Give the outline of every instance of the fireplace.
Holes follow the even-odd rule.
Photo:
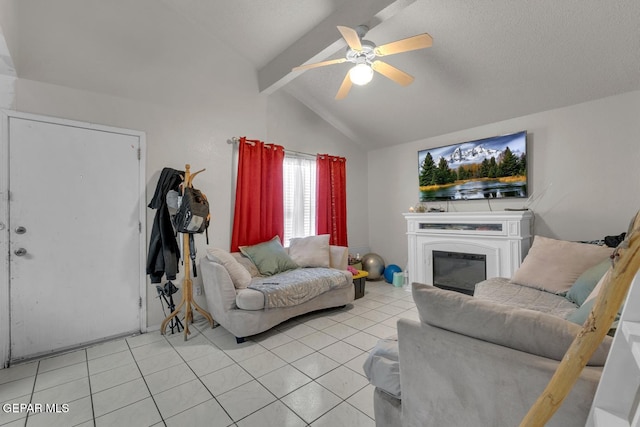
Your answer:
[[[486,255],[478,254],[444,251],[432,250],[433,263],[433,285],[443,289],[453,290],[470,295],[473,295],[476,283],[486,279]]]
[[[511,277],[528,251],[532,240],[531,232],[533,217],[532,211],[495,211],[487,212],[406,213],[408,248],[408,267],[409,281],[434,285],[450,288],[456,287],[461,288],[463,292],[472,293],[475,283],[485,279],[496,277]],[[456,255],[440,257],[438,252],[468,255],[460,259]],[[473,278],[461,278],[457,275],[472,271]],[[444,279],[436,277],[443,273],[450,273],[454,276]]]

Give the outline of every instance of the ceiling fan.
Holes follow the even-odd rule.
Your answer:
[[[432,37],[426,33],[421,34],[379,46],[370,41],[362,39],[368,30],[366,25],[361,25],[354,29],[343,26],[337,27],[348,46],[345,57],[321,62],[303,65],[293,68],[293,71],[310,69],[328,65],[350,62],[354,64],[345,77],[334,99],[342,99],[346,97],[353,84],[364,85],[370,82],[375,71],[403,86],[407,86],[413,82],[414,78],[410,75],[386,63],[374,58],[420,49],[432,47]]]

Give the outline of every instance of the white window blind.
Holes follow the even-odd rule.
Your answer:
[[[283,168],[284,216],[284,245],[289,246],[290,238],[315,235],[316,231],[316,161],[314,157],[304,157],[285,153]]]

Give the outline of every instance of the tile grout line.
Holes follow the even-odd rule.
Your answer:
[[[218,400],[211,390],[206,386],[200,377],[193,369],[189,364],[187,360],[185,360],[181,353],[180,353],[169,339],[165,337],[169,344],[183,361],[190,371],[195,375],[197,379],[203,386],[211,395],[216,402],[222,409],[232,422],[229,426],[237,424],[236,423],[226,409]],[[193,323],[192,324],[196,330],[198,330],[199,334],[203,336],[212,346],[218,349],[223,352],[225,351],[217,347],[203,332]],[[172,415],[175,416],[193,408],[191,407]],[[238,363],[233,359],[232,359],[236,365]]]
[[[311,379],[311,381],[329,392],[337,397],[342,401],[336,405],[331,407],[325,412],[324,412],[308,424],[311,424],[344,402],[351,406],[356,410],[362,413],[369,418],[371,418],[370,416],[361,411],[357,408],[349,403],[347,400],[367,386],[366,384],[351,394],[345,399],[344,399],[318,382],[317,383],[317,379],[330,373],[336,370],[341,367],[345,367],[347,369],[352,370],[344,365],[350,361],[361,356],[359,355],[355,356],[343,363],[341,363],[332,358],[321,353],[320,350],[328,347],[335,344],[335,343],[342,342],[346,344],[354,347],[361,351],[366,352],[366,351],[361,349],[340,339],[335,338],[337,337],[331,336],[337,340],[336,342],[323,347],[317,350],[312,348],[315,352],[310,354],[320,353],[334,362],[338,364],[337,366],[329,370],[316,378],[312,378],[307,375],[303,372],[296,368],[292,363],[296,361],[300,360],[308,356],[304,356],[291,362],[287,362],[288,365],[302,373],[304,375]],[[306,422],[294,409],[290,407],[285,403],[280,400],[286,396],[287,396],[305,386],[311,383],[307,383],[291,391],[285,395],[280,398],[275,398],[280,401],[295,414]],[[306,335],[299,338],[295,338],[287,334],[286,331],[280,331],[280,332],[290,337],[295,341],[305,345],[305,344],[300,341],[300,338],[304,338]],[[262,384],[259,379],[252,376],[248,371],[247,373],[251,376],[257,381]],[[322,331],[322,330],[309,326],[317,332]],[[274,347],[274,349],[280,347],[289,344],[287,343]],[[299,325],[305,325],[304,321],[296,324]],[[334,321],[337,323],[343,323],[340,321]],[[267,349],[267,351],[271,351],[272,349]],[[350,337],[351,335],[348,336],[344,338]],[[360,332],[363,330],[357,330]],[[237,361],[236,364],[240,364]],[[276,371],[274,370],[269,372]],[[259,410],[263,408],[257,409]]]
[[[94,427],[96,423],[96,419],[112,413],[137,403],[145,399],[143,399],[133,402],[131,402],[121,407],[112,410],[103,414],[96,418],[93,403],[93,393],[91,393],[92,408],[93,414],[94,423]],[[135,381],[138,379],[132,379],[120,384],[115,385],[107,388],[96,393],[100,393]],[[136,366],[141,374],[141,376],[146,386],[146,381],[139,368],[134,357],[134,362],[136,362]],[[111,369],[107,370],[99,373],[98,374],[110,371]],[[111,354],[100,356],[101,357],[106,357]],[[159,414],[161,412],[158,410]],[[125,351],[127,350],[123,350],[123,352]],[[118,369],[117,368],[112,369]],[[162,421],[162,415],[161,418]],[[91,359],[94,360],[96,359]]]
[[[91,386],[91,377],[89,367],[89,363],[88,348],[84,348],[86,364],[87,372],[87,376],[89,388],[89,395],[91,404],[91,408],[92,416],[93,426],[96,427],[96,422],[95,409],[93,399],[93,394]]]
[[[288,408],[298,417],[303,421],[306,423],[306,421],[298,414],[281,401],[281,398],[279,398],[270,390],[261,383],[259,379],[249,372],[237,361],[230,356],[222,349],[220,349],[221,351],[227,355],[230,359],[234,361],[234,364],[238,365],[241,369],[245,371],[248,375],[262,387],[266,390],[275,398],[275,402],[271,402],[264,406],[259,408],[243,417],[237,420],[234,420],[224,407],[217,399],[215,396],[213,396],[220,405],[227,414],[228,414],[234,425],[237,425],[237,422],[243,420],[259,411],[276,402],[277,401],[279,401]],[[236,389],[245,384],[242,384],[229,390],[225,391],[225,393]],[[207,336],[205,336],[206,339],[211,342],[211,344],[218,348]],[[282,359],[286,364],[291,366],[295,369],[297,370],[294,366],[287,362]],[[256,345],[261,345],[257,342],[252,340],[249,341],[252,342]],[[274,371],[281,368],[277,368],[264,374],[265,375]],[[304,385],[297,388],[289,393],[287,393],[287,395],[304,386]],[[213,395],[213,394],[207,387],[204,383],[202,383],[209,392]],[[267,347],[263,347],[266,351],[271,353],[271,350],[266,348]],[[201,378],[196,374],[199,380]],[[277,357],[280,357],[275,354],[273,354]],[[306,376],[307,375],[301,372],[302,374]],[[277,346],[273,348],[276,348],[280,346]],[[202,331],[200,331],[203,336]],[[280,331],[279,331],[281,333],[285,333]]]
[[[37,381],[38,373],[39,375],[40,365],[41,361],[39,359],[37,362],[36,372],[34,376],[34,382],[32,387],[31,394],[29,401],[29,403],[34,403],[33,401],[33,397],[35,393],[35,388]],[[29,412],[27,412],[27,416],[25,418],[25,427],[26,427],[28,422],[29,416]]]
[[[149,387],[146,379],[139,366],[138,361],[135,357],[133,353],[132,348],[128,341],[125,338],[125,342],[130,353],[145,385],[160,417],[161,421],[164,425],[166,427],[166,421],[162,413],[159,408],[157,403]],[[129,405],[125,405],[124,407],[130,406],[143,400],[142,398],[140,401],[130,403]],[[123,409],[119,408],[115,410]],[[165,340],[167,340],[165,336]],[[131,380],[134,381],[136,380]]]
[[[308,347],[312,350],[312,353],[298,358],[291,362],[283,359],[277,354],[272,351],[289,343],[288,342],[271,348],[263,347],[266,353],[283,360],[284,365],[261,374],[259,377],[253,374],[246,368],[241,363],[254,357],[259,357],[259,354],[240,360],[230,356],[224,348],[220,347],[212,340],[218,336],[210,337],[204,333],[204,328],[208,325],[193,325],[199,334],[204,336],[203,344],[207,344],[220,351],[228,357],[234,363],[228,367],[235,366],[248,375],[251,380],[245,384],[254,381],[262,388],[264,388],[274,400],[235,421],[228,411],[206,385],[201,378],[194,370],[185,358],[190,356],[188,354],[184,355],[178,350],[179,346],[165,336],[163,338],[177,354],[179,358],[194,375],[215,401],[229,418],[231,422],[230,426],[236,426],[240,422],[273,404],[277,402],[285,407],[293,414],[307,425],[310,425],[326,415],[345,402],[353,409],[355,409],[359,414],[364,415],[369,419],[375,419],[355,405],[358,401],[353,404],[346,401],[367,388],[368,384],[358,387],[347,396],[343,398],[330,389],[321,384],[318,380],[343,366],[350,372],[364,377],[359,370],[356,370],[356,364],[350,367],[346,365],[370,351],[360,348],[366,346],[366,341],[360,342],[359,345],[352,344],[346,340],[360,333],[371,335],[377,339],[382,339],[377,336],[365,330],[377,326],[385,326],[391,328],[388,324],[390,319],[394,318],[398,318],[406,314],[414,315],[415,311],[414,307],[406,308],[406,305],[400,306],[393,305],[393,302],[403,302],[408,299],[404,297],[393,298],[390,293],[374,292],[371,301],[381,305],[373,308],[366,305],[352,304],[352,307],[358,307],[358,313],[352,313],[349,311],[342,311],[333,316],[337,316],[342,320],[337,320],[329,316],[311,316],[301,321],[291,321],[291,325],[278,330],[277,326],[273,328],[277,333],[273,335],[281,334],[287,337],[293,343]],[[282,400],[287,396],[297,391],[306,385],[314,383],[338,398],[338,403],[325,411],[309,422],[308,422]],[[311,381],[287,392],[288,393],[279,398],[267,387],[261,382],[261,378],[284,367],[289,367],[300,373]],[[336,364],[336,366],[323,373],[316,378],[312,378],[292,364],[313,354],[323,355]],[[359,354],[343,362],[333,359],[320,351],[338,343],[346,345],[358,350]],[[125,338],[125,343],[132,357],[159,414],[162,422],[166,427],[166,420],[161,412],[154,396],[151,391],[146,377],[142,372],[139,362],[133,354],[132,345]],[[321,344],[317,349],[306,344],[302,341],[305,337],[318,332],[324,333],[336,341],[330,344]],[[89,365],[88,348],[84,348],[85,364],[87,371],[92,414],[94,427],[97,423],[95,415],[95,409],[91,379],[89,373]],[[335,325],[342,325],[356,331],[352,334],[341,338],[332,335],[325,332],[326,329]],[[344,322],[348,322],[356,317],[376,323],[367,327],[363,328],[352,326]],[[33,401],[37,381],[42,367],[39,360],[36,369],[36,374],[31,389],[30,402]],[[317,319],[325,318],[335,323],[331,324],[325,324],[325,326],[313,325],[306,323]],[[309,328],[307,330],[297,331],[296,337],[289,335],[288,330],[299,325],[303,325]],[[383,320],[375,320],[364,317],[368,312],[372,312],[372,316],[376,311],[382,319],[382,313],[388,317]],[[401,312],[393,314],[388,313],[379,308],[389,304],[395,308],[391,311],[403,310]],[[198,405],[191,407],[172,415],[170,418],[198,406]],[[248,341],[256,345],[261,346],[260,341],[249,339]],[[108,413],[110,413],[139,402],[138,400]],[[300,336],[299,332],[305,332],[313,330],[313,332]],[[223,394],[236,389],[244,384],[225,391]],[[29,413],[25,419],[25,427],[28,423]],[[382,329],[375,332],[381,334],[385,331]],[[377,299],[391,299],[385,302]],[[225,344],[226,340],[220,342]],[[257,373],[262,369],[259,367]],[[232,347],[227,350],[233,350]],[[223,367],[218,370],[227,368]],[[346,315],[351,315],[346,318]]]
[[[252,415],[277,401],[279,401],[289,409],[294,414],[304,422],[308,425],[309,425],[317,420],[317,418],[313,420],[313,421],[309,423],[299,414],[292,408],[287,405],[285,404],[287,403],[282,402],[282,398],[291,394],[303,387],[311,383],[315,383],[319,386],[328,391],[340,399],[342,399],[341,398],[331,391],[327,389],[321,384],[316,382],[316,379],[310,377],[296,368],[296,367],[291,364],[293,363],[285,361],[285,363],[295,369],[299,372],[308,377],[311,381],[291,391],[285,395],[280,398],[279,398],[270,390],[261,383],[259,379],[254,376],[243,367],[239,362],[232,358],[232,359],[236,365],[237,365],[243,370],[255,381],[268,391],[276,400],[273,402],[271,402],[264,406],[259,408],[243,417],[237,420],[233,420],[233,419],[230,415],[230,419],[235,422],[234,423],[234,424]],[[319,418],[324,415],[328,412],[333,409],[340,404],[340,403],[337,405],[332,407],[318,417]],[[284,334],[288,336],[294,340],[295,341],[300,342],[299,340],[292,337],[286,334],[286,332],[280,331],[279,332]],[[240,387],[245,384],[242,384],[238,386],[224,392],[226,393],[229,391],[234,390]],[[325,373],[324,375],[336,369],[341,366],[343,365],[339,364],[338,366]],[[275,348],[280,347],[284,345],[287,345],[289,343],[285,343],[280,346],[273,347]],[[277,368],[265,374],[266,375],[280,368]],[[255,341],[250,341],[256,344],[254,345],[260,345],[259,343]],[[294,361],[300,360],[308,356],[308,355],[295,360]],[[266,351],[271,352],[272,349],[266,349],[265,347]],[[227,412],[225,408],[221,405],[220,406]],[[215,346],[215,345],[212,341],[211,343]],[[224,352],[223,348],[220,350]],[[314,353],[319,351],[315,350]],[[206,389],[206,385],[203,384]],[[205,338],[207,338],[208,339],[209,338],[205,336]],[[300,324],[304,324],[302,323],[297,323]],[[209,391],[212,395],[211,391]],[[276,357],[278,357],[277,354]],[[215,395],[214,398],[215,400]]]
[[[332,358],[321,353],[321,350],[326,348],[339,342],[343,343],[358,349],[364,353],[367,353],[368,350],[363,350],[356,346],[345,341],[344,340],[360,332],[366,333],[364,329],[360,329],[353,327],[351,328],[356,329],[359,331],[344,338],[340,339],[332,335],[326,334],[337,340],[336,342],[325,346],[319,349],[312,348],[314,351],[314,353],[319,353],[339,364],[334,368],[333,368],[316,378],[311,378],[311,382],[313,382],[331,393],[341,399],[341,402],[336,405],[332,407],[312,421],[308,424],[315,422],[320,418],[341,404],[345,403],[352,407],[357,411],[361,413],[370,419],[375,420],[370,416],[359,409],[346,400],[350,398],[368,386],[366,384],[359,388],[354,392],[350,394],[347,398],[342,398],[332,391],[322,385],[321,383],[317,382],[317,379],[322,377],[339,368],[340,367],[344,367],[349,370],[354,371],[345,365],[356,358],[361,356],[361,354],[357,355],[343,363],[341,363]],[[306,345],[299,340],[303,338],[308,335],[303,336],[299,338],[295,338],[287,334],[286,331],[278,331],[292,338],[295,341],[299,342],[304,345]],[[344,321],[334,320],[334,322],[347,326],[352,327],[344,323]],[[318,329],[312,326],[309,326],[317,331],[315,332],[321,332],[325,329],[331,326],[329,326],[323,329]],[[303,387],[304,385],[288,393],[284,397]],[[295,325],[306,325],[306,322],[299,322]],[[360,316],[358,313],[350,318],[344,320],[347,321],[356,316]],[[300,417],[300,415],[295,412],[292,408],[290,408],[285,403],[285,405]],[[287,363],[295,369],[298,369],[291,363]],[[295,361],[300,360],[308,356],[303,356]],[[373,326],[383,323],[380,322],[376,322]],[[377,309],[371,309],[366,311],[367,312],[373,310]],[[378,337],[371,334],[369,334],[379,339]],[[273,349],[266,349],[269,351],[274,350]],[[281,347],[277,346],[273,348]],[[259,382],[257,378],[255,379]],[[304,372],[302,372],[305,376]],[[277,400],[281,400],[281,398]],[[283,344],[281,345],[287,345]]]

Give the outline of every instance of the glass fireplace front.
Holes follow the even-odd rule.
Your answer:
[[[454,252],[442,251],[437,251],[432,251],[433,263],[433,282],[434,286],[444,289],[456,291],[470,295],[473,295],[476,283],[486,279],[486,255]]]

